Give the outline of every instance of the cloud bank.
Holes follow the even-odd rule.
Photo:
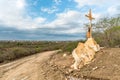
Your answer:
[[[62,40],[62,39],[66,40],[70,39],[68,40],[84,39],[85,37],[85,33],[84,24],[88,22],[84,15],[87,14],[87,13],[90,8],[92,9],[94,13],[93,15],[96,19],[97,20],[101,17],[105,15],[113,16],[119,14],[120,14],[120,0],[102,0],[98,1],[94,0],[88,1],[90,0],[73,0],[75,1],[69,0],[65,0],[68,2],[66,2],[62,0],[54,0],[50,2],[47,3],[50,3],[45,5],[47,6],[42,6],[42,2],[40,2],[40,0],[33,1],[35,0],[30,0],[33,2],[28,2],[28,0],[0,0],[0,31],[1,29],[0,39],[33,39],[38,40],[42,39],[51,40]],[[36,14],[35,17],[28,14],[32,13]],[[35,11],[34,7],[37,9],[35,13],[34,11]],[[10,35],[7,36],[5,35],[6,33]],[[80,35],[82,35],[81,37],[77,37]],[[49,0],[46,0],[46,4],[47,2]],[[69,5],[69,4],[73,4],[74,5]],[[10,36],[13,35],[14,35],[14,37]],[[53,37],[48,37],[48,36],[52,36]],[[32,3],[32,7],[31,5]],[[43,37],[44,35],[44,39]]]

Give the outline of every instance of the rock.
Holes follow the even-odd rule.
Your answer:
[[[66,78],[65,76],[65,80],[69,80]]]
[[[103,70],[105,67],[106,66],[102,66]]]
[[[99,68],[97,66],[92,69],[93,71]]]
[[[74,73],[73,76],[76,76],[78,74]]]
[[[54,63],[51,61],[48,63],[52,65]]]
[[[66,52],[64,55],[63,53],[63,57],[66,57],[67,56]]]
[[[113,65],[116,67],[118,67],[118,65],[116,64]]]
[[[54,65],[54,67],[57,67],[57,65]]]
[[[81,79],[82,78],[85,76],[81,75]]]
[[[66,70],[65,74],[69,74],[68,70],[67,72]]]
[[[104,49],[106,47],[100,47],[100,49]]]
[[[45,75],[47,73],[42,73],[42,75]]]
[[[67,67],[65,66],[61,67],[65,69]]]
[[[77,75],[76,73],[76,77],[79,77],[78,73]]]
[[[73,69],[69,69],[69,71],[68,69],[69,73],[73,72]]]

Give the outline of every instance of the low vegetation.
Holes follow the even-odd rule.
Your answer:
[[[34,54],[45,51],[53,50],[57,50],[60,49],[64,52],[71,52],[76,46],[78,42],[79,41],[64,41],[54,42],[50,41],[52,42],[48,41],[0,41],[0,63],[7,62],[20,58],[26,56]]]
[[[94,26],[95,30],[93,34],[93,36],[98,43],[102,46],[111,47],[120,47],[120,16],[116,16],[118,17],[107,18],[103,18],[98,21]]]

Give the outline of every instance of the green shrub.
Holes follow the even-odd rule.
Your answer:
[[[108,29],[107,28],[104,32],[100,33],[101,32],[97,33],[99,32],[94,32],[93,35],[96,41],[102,46],[111,47],[120,46],[120,26],[115,26],[117,27],[112,27]]]
[[[21,42],[17,41],[11,42],[13,41],[0,41],[0,63],[8,61],[10,61],[21,58],[22,57],[34,54],[45,51],[56,50],[60,49],[64,52],[69,52],[71,53],[72,51],[77,45],[79,41],[68,41],[55,42],[41,41],[23,41]],[[84,42],[82,41],[80,41],[80,42]]]

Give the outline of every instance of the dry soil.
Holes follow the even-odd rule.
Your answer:
[[[72,58],[71,54],[64,57],[63,58],[63,54],[67,54],[65,53],[56,53],[59,51],[49,51],[41,53],[40,53],[30,56],[14,61],[6,64],[0,65],[0,80],[120,80],[120,48],[105,48],[96,53],[95,57],[90,64],[86,65],[82,68],[79,70],[74,70],[70,68],[74,61],[73,56]]]

